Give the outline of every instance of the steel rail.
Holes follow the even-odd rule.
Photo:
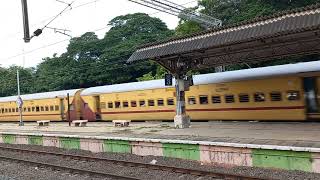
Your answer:
[[[219,178],[233,180],[259,180],[264,179],[258,177],[250,176],[235,174],[219,173],[210,171],[193,169],[184,168],[164,165],[160,165],[138,162],[126,161],[122,160],[118,160],[105,158],[95,157],[89,156],[77,155],[66,153],[51,152],[38,150],[33,150],[20,148],[10,147],[6,147],[0,146],[0,149],[4,149],[6,150],[24,152],[29,153],[46,154],[65,157],[77,159],[81,159],[97,161],[102,161],[109,162],[120,165],[130,167],[138,167],[156,170],[159,170],[173,172],[177,173],[188,174],[198,176],[205,176],[215,178]]]
[[[0,159],[4,159],[6,160],[19,162],[36,165],[39,166],[43,166],[55,169],[59,169],[65,171],[73,172],[77,172],[81,174],[88,174],[96,176],[100,176],[118,179],[136,180],[140,180],[137,178],[131,177],[108,173],[97,171],[83,169],[70,167],[68,166],[59,165],[48,163],[40,162],[29,160],[16,158],[12,157],[4,156],[0,155]]]

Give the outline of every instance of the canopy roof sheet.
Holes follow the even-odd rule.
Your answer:
[[[213,83],[221,83],[237,81],[262,78],[276,76],[295,74],[299,73],[308,72],[320,72],[320,61],[312,61],[314,62],[309,62],[293,64],[282,65],[265,67],[260,68],[256,68],[241,70],[224,72],[220,73],[214,73],[198,75],[193,76],[194,85],[208,84]],[[125,92],[143,90],[165,88],[172,87],[174,86],[165,86],[164,78],[160,80],[155,80],[139,82],[135,82],[122,84],[110,85],[94,87],[85,89],[81,93],[82,96],[105,94],[110,93]]]
[[[257,41],[260,43],[265,43],[264,39],[269,39],[273,37],[286,36],[307,31],[318,30],[320,29],[320,4],[316,4],[308,7],[283,12],[270,16],[257,18],[253,20],[244,22],[231,26],[227,26],[202,32],[183,37],[174,38],[166,41],[148,44],[140,48],[129,58],[128,62],[133,62],[133,61],[150,59],[157,60],[174,56],[176,58],[197,51],[196,57],[204,53],[209,49],[219,48],[232,45],[235,46],[240,46],[241,43]],[[225,49],[218,52],[213,53],[212,57],[227,51],[229,49]],[[280,42],[289,41],[287,39]],[[239,47],[240,50],[245,47]],[[255,49],[249,48],[253,51]],[[273,42],[272,44],[278,44]]]
[[[62,98],[68,97],[67,96],[68,92],[70,97],[75,95],[80,89],[73,89],[71,90],[65,90],[57,91],[47,92],[31,94],[21,95],[22,101],[29,100],[45,99]],[[7,97],[0,97],[0,102],[14,102],[17,100],[18,96],[11,96]]]

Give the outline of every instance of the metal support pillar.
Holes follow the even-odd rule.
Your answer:
[[[185,101],[185,89],[184,80],[182,76],[176,76],[176,82],[175,86],[176,90],[176,115],[174,118],[174,123],[176,128],[189,128],[190,126],[190,117],[186,114]]]
[[[71,122],[70,111],[70,97],[68,92],[67,94],[67,101],[68,105],[67,108],[68,116],[68,120],[69,126],[71,126]]]
[[[18,94],[17,103],[19,111],[19,126],[24,126],[23,118],[22,114],[22,110],[23,102],[20,95],[20,83],[19,74],[19,70],[17,70],[17,88]]]
[[[30,42],[30,41],[31,37],[30,39],[29,26],[28,11],[27,4],[27,0],[21,0],[22,8],[23,24],[24,36],[24,40],[26,43]]]

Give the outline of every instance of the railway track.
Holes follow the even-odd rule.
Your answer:
[[[29,153],[33,153],[37,154],[58,156],[66,158],[70,158],[78,160],[93,161],[101,161],[108,162],[126,167],[135,167],[156,170],[166,171],[175,173],[188,174],[201,177],[208,177],[216,179],[241,180],[257,180],[262,178],[249,176],[235,174],[219,173],[209,171],[194,169],[190,169],[178,167],[145,163],[128,161],[110,159],[106,158],[96,157],[90,156],[76,155],[68,153],[49,152],[47,151],[33,150],[20,148],[0,146],[0,150],[5,150],[13,152]],[[49,167],[55,169],[66,170],[72,172],[77,172],[77,173],[103,176],[112,178],[117,179],[140,179],[138,178],[118,175],[118,174],[107,173],[105,172],[88,170],[84,169],[74,168],[67,166],[55,165],[55,164],[40,162],[35,161],[4,156],[0,156],[0,159],[10,160],[13,161],[32,164],[40,166]]]
[[[93,171],[84,169],[68,167],[68,166],[55,165],[55,164],[39,162],[30,160],[26,160],[17,158],[2,156],[0,156],[0,159],[4,159],[9,161],[13,161],[21,163],[25,163],[38,166],[44,167],[48,167],[53,169],[57,169],[70,172],[72,173],[87,174],[96,176],[109,177],[107,178],[118,179],[135,180],[139,180],[139,179],[132,177],[124,176],[116,175],[118,174],[107,173],[99,171]]]

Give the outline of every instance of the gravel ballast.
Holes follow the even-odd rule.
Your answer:
[[[0,146],[7,147],[11,147],[52,152],[68,153],[78,155],[82,155],[112,159],[137,162],[149,163],[152,161],[157,164],[196,169],[211,171],[219,173],[238,174],[249,176],[255,176],[264,179],[320,179],[320,174],[314,173],[309,173],[301,171],[296,171],[274,170],[261,168],[245,167],[234,167],[230,168],[215,166],[201,165],[199,162],[179,159],[150,156],[139,156],[130,154],[112,153],[92,153],[88,151],[78,150],[68,150],[52,147],[48,147],[28,145],[22,145],[0,144]],[[109,172],[115,173],[121,175],[131,176],[143,179],[197,179],[200,177],[185,174],[168,172],[164,171],[133,167],[129,167],[113,164],[109,162],[76,160],[69,158],[65,158],[57,156],[15,152],[4,150],[0,148],[0,155],[4,156],[29,159],[30,160],[36,160],[42,162],[47,162],[79,168],[84,168],[90,170]],[[73,175],[67,172],[61,173],[47,168],[39,170],[39,167],[32,167],[32,166],[19,163],[5,161],[0,159],[0,174],[14,179],[79,179],[98,178],[96,177],[90,177],[83,175],[78,175],[80,174]],[[199,179],[207,179],[209,178],[203,177]]]

